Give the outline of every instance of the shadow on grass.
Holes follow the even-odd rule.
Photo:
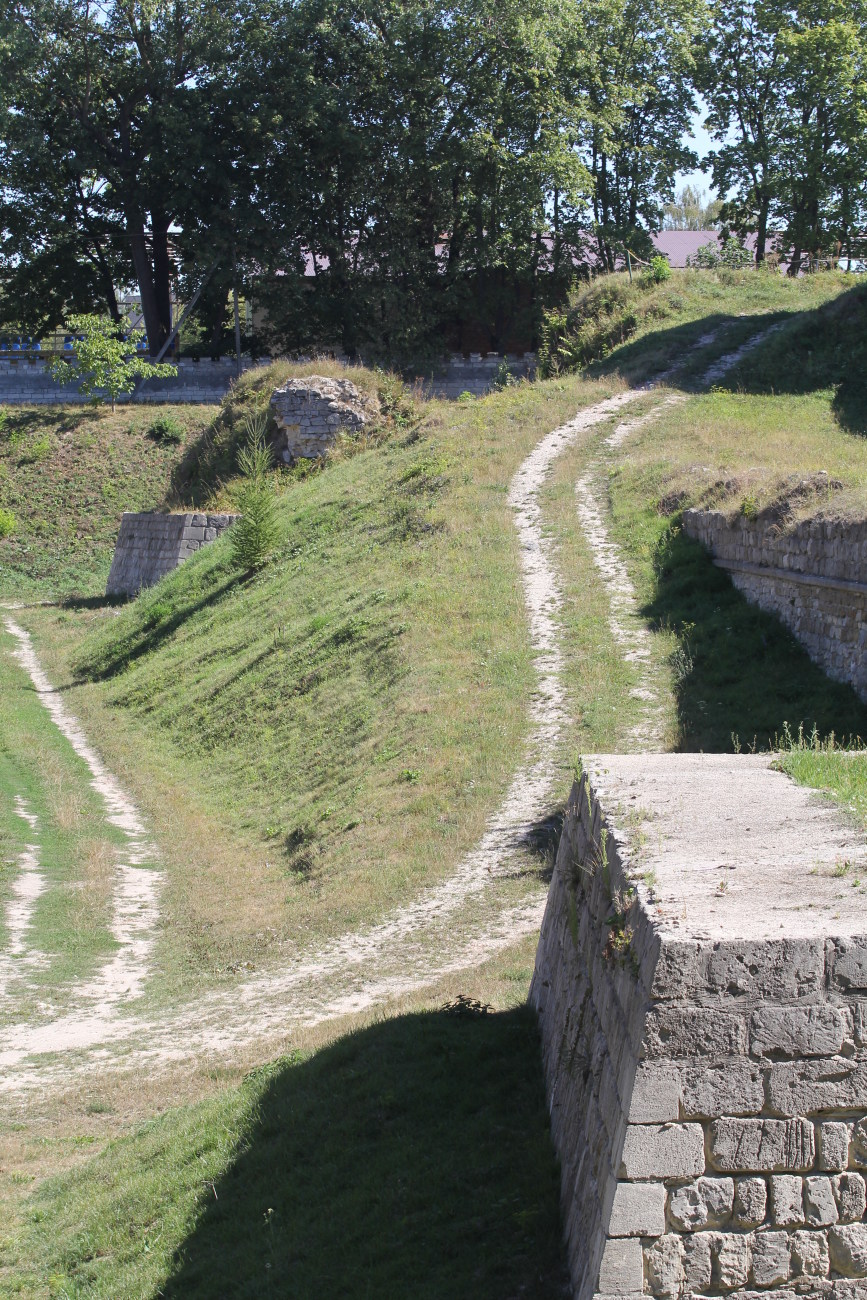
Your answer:
[[[743,748],[771,749],[786,722],[795,731],[801,722],[809,732],[815,726],[823,736],[833,731],[839,739],[867,736],[867,708],[849,686],[831,680],[812,662],[804,649],[776,618],[749,604],[724,571],[714,566],[703,547],[672,526],[662,537],[656,556],[656,589],[652,600],[642,611],[656,630],[671,628],[680,643],[672,659],[680,730],[679,750],[731,753],[735,736]]]
[[[867,387],[862,380],[867,365],[867,286],[861,284],[818,307],[805,311],[781,311],[745,316],[717,313],[676,326],[651,331],[617,347],[609,356],[587,367],[589,376],[617,373],[634,383],[649,380],[682,358],[684,365],[665,382],[688,393],[702,389],[702,376],[713,358],[734,350],[752,336],[781,321],[790,322],[788,328],[769,337],[734,368],[714,381],[717,387],[758,395],[804,394],[833,388],[832,408],[842,428],[857,435],[867,436]],[[689,354],[700,338],[715,333],[715,342]]]
[[[567,1294],[558,1210],[559,1176],[550,1142],[535,1018],[528,1008],[482,1015],[465,1003],[434,1013],[406,1015],[350,1035],[301,1063],[279,1062],[270,1067],[252,1126],[235,1160],[208,1194],[198,1225],[177,1252],[169,1278],[158,1293],[167,1300],[266,1300],[291,1296],[295,1300],[463,1300],[553,1299]]]
[[[82,657],[74,666],[76,682],[106,680],[125,670],[131,663],[154,650],[171,637],[194,615],[220,600],[243,581],[243,575],[234,572],[196,599],[180,603],[172,590],[163,593],[163,599],[155,598],[149,605],[145,614],[128,632],[113,639],[108,647],[101,645],[90,655]],[[97,599],[97,606],[112,603],[104,597]],[[132,603],[121,597],[118,603]]]

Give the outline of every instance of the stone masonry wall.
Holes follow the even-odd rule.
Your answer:
[[[121,404],[134,400],[137,404],[164,403],[180,404],[197,403],[218,404],[229,390],[237,375],[237,366],[234,358],[222,358],[218,360],[204,359],[200,360],[182,359],[177,363],[178,373],[176,377],[147,380],[135,396],[121,395],[118,400]],[[80,393],[77,384],[58,385],[50,378],[45,361],[38,359],[14,359],[0,357],[0,404],[47,405],[62,403],[82,403],[91,400]],[[242,370],[251,369],[252,362],[242,361]]]
[[[777,615],[803,644],[812,658],[833,678],[851,683],[863,700],[867,698],[867,524],[814,520],[805,521],[789,532],[779,533],[760,521],[739,517],[732,521],[721,512],[686,510],[683,516],[684,532],[705,544],[717,564],[730,572],[733,583],[751,602]]]
[[[349,380],[337,380],[322,376],[311,376],[303,379],[292,379],[272,393],[271,404],[278,427],[284,436],[282,455],[287,461],[297,458],[315,458],[325,454],[333,445],[340,432],[359,433],[377,412],[374,398],[364,394]]]
[[[586,774],[572,789],[538,950],[530,999],[538,1009],[554,1142],[561,1162],[563,1214],[575,1297],[702,1296],[867,1296],[867,1224],[864,1217],[867,1158],[867,937],[712,941],[667,935],[652,915],[623,834],[604,812]]]
[[[197,550],[215,539],[240,516],[233,514],[186,513],[182,514],[134,513],[124,512],[122,519],[106,589],[106,596],[133,595],[143,588],[152,586]]]

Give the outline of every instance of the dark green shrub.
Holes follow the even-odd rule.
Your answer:
[[[178,445],[184,440],[184,427],[173,416],[163,415],[156,418],[152,421],[147,430],[146,436],[156,443],[166,445]]]
[[[242,516],[233,526],[229,533],[234,561],[249,576],[266,566],[281,541],[281,530],[277,514],[275,489],[269,472],[272,464],[272,452],[267,440],[268,418],[267,412],[249,413],[245,421],[248,442],[237,455],[238,467],[244,476],[244,483],[235,497]]]

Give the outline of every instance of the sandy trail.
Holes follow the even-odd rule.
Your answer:
[[[87,740],[77,720],[68,711],[41,667],[28,634],[9,616],[4,617],[5,628],[16,642],[12,655],[30,677],[39,700],[57,728],[90,770],[91,786],[105,806],[107,821],[122,832],[124,843],[114,863],[111,931],[118,948],[91,980],[75,989],[72,1002],[78,1013],[93,1007],[99,1016],[109,1018],[115,1007],[141,995],[149,970],[159,913],[160,870],[148,864],[156,861],[157,855],[138,810]]]
[[[539,927],[545,898],[541,886],[517,903],[494,905],[495,884],[509,877],[516,852],[530,842],[537,822],[547,813],[558,776],[559,743],[566,717],[560,679],[564,665],[556,631],[562,598],[551,545],[543,531],[539,492],[556,459],[584,433],[610,418],[642,393],[636,388],[599,402],[541,439],[516,472],[508,492],[521,547],[522,577],[538,680],[529,709],[529,739],[524,760],[478,846],[465,857],[453,875],[406,906],[394,910],[378,925],[343,936],[279,970],[248,978],[153,1020],[125,1006],[141,990],[157,896],[134,895],[128,908],[122,887],[116,893],[117,915],[126,927],[126,959],[119,956],[82,992],[73,1010],[44,1024],[14,1026],[0,1032],[1,1089],[11,1093],[30,1087],[72,1083],[74,1076],[98,1064],[102,1069],[146,1062],[152,1067],[210,1054],[223,1055],[290,1030],[359,1011],[423,987],[448,974],[471,967]],[[114,816],[130,832],[139,864],[153,855],[142,822],[62,704],[40,667],[26,633],[7,618],[7,626],[20,644],[17,653],[53,719],[92,769],[95,788],[113,800]],[[140,934],[133,932],[136,917],[148,918]],[[99,997],[99,988],[111,988],[113,996]],[[147,889],[144,867],[136,867]]]
[[[665,689],[652,658],[652,634],[639,612],[636,594],[620,548],[610,535],[610,505],[604,473],[611,461],[611,454],[621,448],[630,436],[675,406],[688,400],[684,395],[671,394],[635,419],[620,422],[614,430],[600,441],[599,448],[576,484],[576,507],[578,518],[592,553],[594,563],[601,575],[609,597],[609,624],[613,639],[621,649],[623,658],[638,669],[638,681],[629,693],[643,704],[641,718],[628,734],[629,748],[653,753],[664,748],[665,712],[660,693]],[[701,385],[711,387],[764,340],[784,326],[782,322],[754,334],[736,349],[717,358],[702,374]],[[665,383],[678,370],[676,364],[648,387],[655,388]],[[718,335],[714,332],[701,337],[694,347],[699,348],[711,344]]]
[[[28,943],[28,933],[32,924],[36,902],[46,888],[47,883],[41,869],[38,843],[26,843],[17,859],[17,874],[11,889],[11,898],[6,908],[4,920],[7,939],[5,949],[0,958],[0,998],[7,999],[10,995],[8,985],[26,974],[27,970],[45,965],[45,958]],[[14,800],[15,813],[25,822],[32,833],[38,831],[38,819],[24,798],[19,795]]]
[[[649,392],[647,386],[633,388],[595,404],[541,439],[516,471],[508,496],[520,542],[522,577],[538,680],[529,709],[529,738],[524,759],[478,846],[464,858],[453,875],[412,902],[391,912],[380,924],[345,935],[287,963],[285,968],[257,974],[152,1018],[126,1006],[141,989],[150,941],[143,926],[139,945],[124,968],[127,989],[117,973],[101,976],[118,995],[100,1003],[95,996],[98,980],[86,993],[91,1003],[44,1025],[22,1025],[0,1032],[0,1090],[12,1095],[36,1088],[69,1087],[84,1076],[145,1066],[154,1072],[184,1061],[229,1058],[240,1050],[288,1041],[293,1030],[366,1010],[424,988],[444,976],[473,967],[539,927],[546,898],[542,887],[529,888],[521,899],[506,903],[495,886],[509,880],[517,852],[531,841],[536,824],[547,813],[558,778],[559,744],[566,718],[561,681],[564,665],[556,631],[563,598],[555,562],[555,548],[543,531],[540,491],[556,459],[585,434]],[[19,642],[19,654],[51,715],[92,768],[95,788],[109,792],[143,862],[152,854],[142,823],[85,739],[77,722],[65,710],[42,672],[25,632],[6,620]],[[119,893],[119,910],[131,938],[136,914],[155,921],[157,872],[153,871],[153,895],[125,900]],[[606,562],[614,579],[620,580],[619,553],[613,547]],[[602,515],[594,521],[597,543],[610,543]],[[624,627],[630,592],[624,588],[618,594]],[[611,437],[623,439],[638,424],[620,424]],[[759,342],[753,338],[734,358]],[[696,346],[712,342],[708,334]]]

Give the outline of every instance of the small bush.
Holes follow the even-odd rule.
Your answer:
[[[663,283],[671,277],[671,268],[667,258],[662,255],[656,255],[641,274],[640,281],[643,287],[651,287],[657,284]]]
[[[729,268],[734,270],[750,268],[753,264],[753,254],[732,236],[720,244],[716,239],[700,247],[694,255],[687,260],[687,265],[692,268],[705,269]]]
[[[21,459],[21,464],[36,464],[46,459],[51,449],[51,440],[47,437],[43,437],[33,441],[25,449]]]
[[[14,514],[9,509],[0,508],[0,540],[9,536],[15,531],[17,522]]]
[[[162,445],[179,445],[184,439],[184,429],[180,422],[171,416],[164,415],[153,419],[146,432],[146,436],[153,441]]]

